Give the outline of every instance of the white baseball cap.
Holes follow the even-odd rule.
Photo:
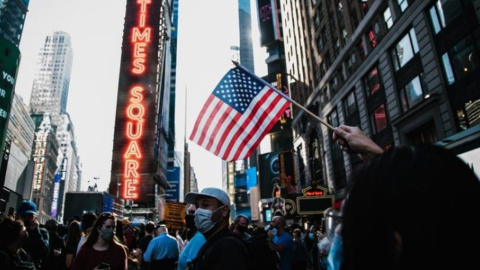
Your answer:
[[[205,196],[217,199],[219,201],[223,204],[227,206],[230,206],[230,199],[228,195],[224,190],[217,188],[211,187],[207,187],[209,188],[204,188],[200,193],[196,193],[192,192],[186,194],[185,199],[185,203],[195,204],[198,196]]]

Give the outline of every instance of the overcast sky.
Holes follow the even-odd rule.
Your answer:
[[[98,185],[100,191],[106,190],[110,179],[111,161],[121,48],[126,0],[31,0],[20,46],[22,56],[15,91],[23,97],[25,104],[29,102],[38,54],[46,36],[53,31],[65,31],[71,35],[74,57],[67,108],[73,122],[80,156],[83,164],[83,189],[94,182],[93,177],[99,177]],[[201,187],[221,185],[221,159],[188,140],[194,122],[207,97],[227,70],[232,67],[230,46],[238,45],[237,0],[179,0],[179,12],[177,82],[177,104],[176,113],[177,149],[182,150],[185,137],[184,130],[186,126],[187,142],[192,153],[192,163]],[[186,90],[189,98],[184,99]],[[254,44],[258,44],[258,40],[254,39]],[[264,64],[262,59],[256,61]],[[265,49],[259,49],[261,54]]]

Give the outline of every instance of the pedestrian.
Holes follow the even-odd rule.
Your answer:
[[[74,260],[72,267],[72,270],[86,270],[107,268],[111,270],[127,270],[127,255],[126,248],[115,239],[116,217],[110,212],[104,212],[98,217],[90,231],[85,242],[82,246]]]
[[[333,254],[344,256],[337,256],[335,262],[343,262],[342,269],[352,270],[365,269],[433,269],[437,270],[450,269],[480,269],[480,263],[477,257],[480,252],[480,220],[474,215],[480,211],[480,181],[471,168],[462,160],[450,151],[438,146],[430,145],[400,146],[393,147],[381,155],[367,149],[377,149],[359,129],[341,127],[334,130],[334,138],[347,144],[350,149],[361,149],[372,158],[358,167],[354,174],[347,196],[342,206],[341,234],[343,245],[343,251]],[[458,225],[461,234],[444,234],[453,225]]]
[[[194,220],[196,208],[194,204],[188,204],[186,208],[186,213],[185,217],[187,232],[187,236],[185,241],[186,243],[185,248],[181,251],[178,262],[177,270],[182,270],[189,269],[189,264],[192,268],[192,262],[197,256],[198,252],[205,243],[206,242],[205,238],[202,233],[198,232]]]
[[[14,220],[13,217],[5,217],[0,223],[0,269],[11,270],[36,270],[35,264],[32,257],[21,247],[28,236],[28,234],[22,220]]]
[[[87,212],[82,215],[81,222],[80,226],[81,224],[82,235],[79,242],[78,241],[77,250],[77,255],[82,245],[84,244],[91,229],[97,219],[97,215],[95,213],[91,212]]]
[[[68,227],[68,231],[67,235],[65,253],[65,265],[67,270],[70,269],[73,262],[74,258],[77,253],[77,247],[79,242],[82,235],[82,233],[80,229],[80,223],[76,220],[72,220],[69,225]]]
[[[234,218],[233,227],[233,232],[238,234],[244,241],[248,241],[248,239],[252,236],[248,233],[248,229],[249,221],[247,216],[240,214]]]
[[[179,246],[176,238],[168,234],[168,228],[163,224],[157,226],[157,236],[151,240],[148,246],[146,251],[143,256],[143,260],[146,262],[150,262],[151,266],[151,269],[158,269],[175,270],[179,255]]]
[[[280,255],[280,264],[282,270],[290,270],[291,268],[293,257],[294,247],[293,238],[291,234],[287,231],[286,226],[286,222],[284,216],[276,215],[278,216],[274,216],[270,224],[271,229],[269,230],[270,240],[269,246]]]
[[[145,226],[145,228],[144,237],[140,239],[137,248],[136,248],[132,251],[132,255],[135,256],[135,257],[140,264],[140,269],[145,270],[149,270],[150,268],[150,263],[143,260],[143,255],[147,249],[150,242],[154,237],[154,232],[156,227],[154,222],[149,220]]]
[[[40,222],[36,219],[37,213],[37,205],[33,201],[25,200],[20,205],[17,211],[18,216],[22,220],[27,231],[28,236],[23,243],[22,247],[32,258],[34,262],[37,269],[41,269],[42,262],[46,259],[50,249],[49,244],[49,235],[46,229],[40,227]]]
[[[49,243],[50,251],[47,257],[44,261],[42,265],[42,269],[47,270],[53,269],[60,270],[65,269],[65,242],[59,235],[57,230],[59,226],[57,221],[54,219],[50,219],[45,223],[45,227],[49,234]]]
[[[293,251],[292,266],[291,270],[306,270],[307,268],[308,256],[307,248],[305,243],[302,237],[302,232],[299,228],[293,230],[293,247],[294,247]]]
[[[205,270],[209,269],[216,270],[226,269],[235,270],[245,270],[249,268],[250,259],[247,249],[241,238],[229,231],[230,199],[227,193],[220,188],[206,187],[199,193],[189,192],[185,197],[185,202],[196,205],[195,219],[195,224],[199,232],[204,235],[206,242],[202,247],[193,263],[193,269],[198,270]]]

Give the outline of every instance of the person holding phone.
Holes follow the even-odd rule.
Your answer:
[[[105,212],[100,215],[93,226],[91,231],[75,258],[71,270],[96,270],[100,269],[121,270],[126,270],[128,264],[126,247],[118,242],[115,236],[116,218],[111,212]]]
[[[45,228],[41,228],[38,220],[37,219],[37,205],[33,201],[25,200],[20,205],[17,210],[18,218],[22,220],[24,224],[28,236],[22,244],[22,248],[29,253],[33,260],[35,264],[36,269],[42,269],[42,264],[46,259],[50,249],[49,242],[49,236],[48,232]]]

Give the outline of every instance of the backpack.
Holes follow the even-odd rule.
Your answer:
[[[251,262],[250,263],[252,270],[280,270],[280,258],[277,252],[271,249],[268,244],[268,241],[265,235],[255,235],[244,241],[245,244],[249,253]]]

